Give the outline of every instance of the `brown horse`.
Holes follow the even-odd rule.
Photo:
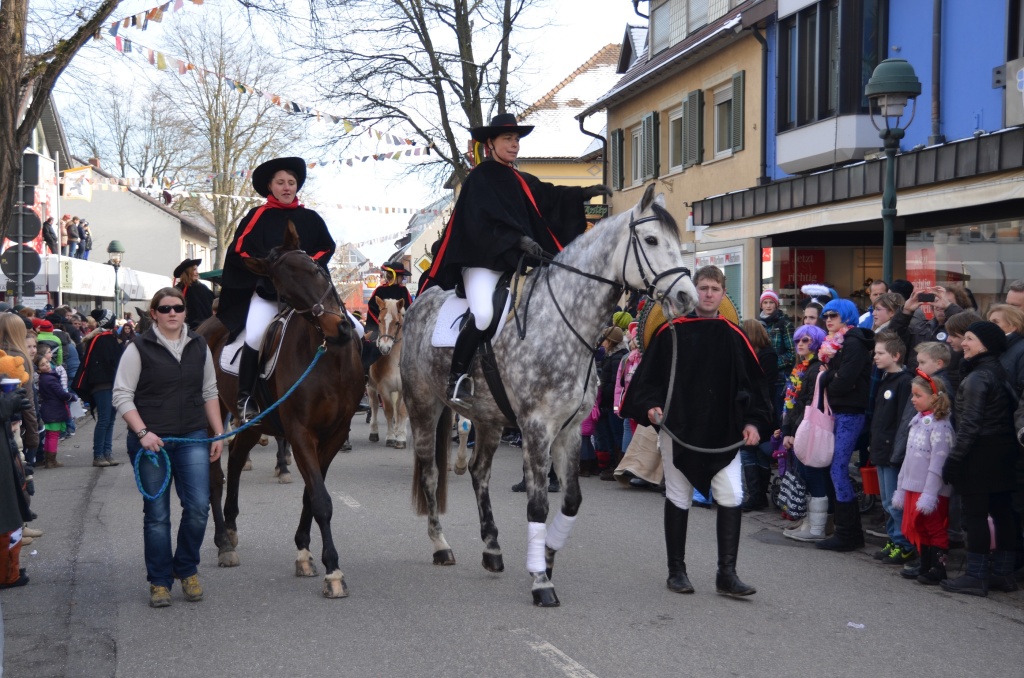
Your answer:
[[[379,311],[379,334],[376,344],[382,355],[370,366],[368,391],[371,416],[369,441],[379,442],[378,425],[378,395],[381,396],[387,427],[386,446],[404,450],[407,445],[407,415],[402,393],[402,384],[399,363],[402,349],[401,336],[401,328],[405,312],[405,300],[386,299],[376,298]]]
[[[351,323],[327,273],[300,249],[295,229],[290,225],[281,248],[275,248],[267,259],[246,259],[246,264],[254,273],[271,278],[282,302],[294,309],[297,317],[288,325],[275,371],[268,382],[269,402],[260,402],[263,408],[274,402],[299,380],[322,345],[327,350],[307,377],[277,410],[257,424],[236,434],[230,446],[223,514],[219,507],[224,478],[220,462],[211,465],[211,498],[220,566],[235,566],[240,563],[236,552],[239,480],[247,455],[263,434],[285,438],[291,446],[297,467],[305,483],[300,521],[294,539],[298,552],[295,567],[296,576],[311,577],[317,574],[309,548],[311,521],[315,519],[322,535],[322,562],[325,568],[324,597],[339,598],[348,594],[331,531],[332,502],[324,481],[328,468],[349,434],[349,425],[365,387],[358,346]],[[221,372],[219,357],[229,333],[223,324],[214,317],[204,322],[198,330],[207,340],[215,360],[222,409],[236,413],[237,378]]]

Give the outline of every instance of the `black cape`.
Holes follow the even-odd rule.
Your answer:
[[[185,299],[187,326],[193,331],[204,321],[213,315],[213,307],[214,296],[212,291],[204,285],[198,282],[186,287],[183,283],[179,282],[175,287],[183,292]]]
[[[462,188],[451,218],[442,237],[432,267],[420,280],[420,292],[433,285],[452,290],[461,280],[461,272],[463,267],[480,267],[500,271],[511,271],[516,268],[520,254],[519,240],[524,234],[538,242],[550,255],[557,254],[562,248],[586,230],[583,188],[553,185],[490,159],[471,170]]]
[[[654,407],[665,408],[673,355],[673,337],[677,350],[675,380],[667,421],[663,422],[676,437],[691,445],[707,448],[727,447],[741,440],[743,428],[750,423],[762,431],[771,425],[771,407],[761,386],[763,375],[755,353],[740,329],[724,318],[699,318],[692,315],[672,321],[674,332],[666,324],[657,332],[646,350],[625,394],[620,414],[633,419],[642,425],[653,425],[648,419],[648,410]],[[733,460],[737,450],[720,453],[695,453],[673,442],[673,463],[702,494],[707,495],[713,477]]]
[[[231,340],[244,328],[252,293],[254,289],[263,299],[276,300],[277,294],[270,280],[255,275],[244,264],[244,258],[266,258],[273,248],[282,245],[288,221],[293,223],[299,238],[301,248],[326,270],[335,250],[336,245],[320,215],[314,211],[301,207],[294,209],[265,209],[254,225],[250,226],[253,216],[262,206],[253,209],[241,220],[225,257],[218,317],[229,330]]]

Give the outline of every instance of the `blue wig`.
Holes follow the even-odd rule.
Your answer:
[[[845,299],[835,299],[825,304],[822,311],[822,315],[830,311],[838,312],[843,323],[849,326],[857,326],[859,315],[856,305],[852,301]]]
[[[812,352],[816,352],[820,348],[822,341],[826,338],[826,333],[820,328],[815,325],[802,325],[795,330],[794,335],[794,342],[798,342],[802,337],[806,336],[810,338],[810,348]]]

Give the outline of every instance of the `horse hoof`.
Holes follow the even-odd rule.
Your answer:
[[[452,549],[444,549],[435,552],[433,555],[433,564],[445,566],[455,565],[456,561]]]
[[[286,473],[281,473],[278,477],[278,484],[290,484],[293,482],[291,474],[288,472],[284,472]]]
[[[386,447],[390,448],[394,448],[396,445],[395,441],[392,439],[387,439],[386,442]]]
[[[295,563],[295,573],[296,577],[312,577],[317,575],[317,571],[312,559],[312,558],[304,560],[297,560]]]
[[[252,459],[247,459],[242,469],[242,471],[249,471],[253,470],[253,464],[251,460]]]
[[[532,592],[534,606],[545,607],[560,607],[560,602],[552,586],[539,589],[534,589]]]
[[[369,436],[369,442],[379,442],[380,438],[379,439],[379,434],[375,433],[371,433]]]
[[[483,552],[482,565],[488,571],[497,573],[499,572],[503,572],[504,568],[502,554],[495,554]]]
[[[404,441],[396,441],[394,444],[394,448],[397,449],[406,449],[408,444]]]
[[[352,450],[352,446],[350,442],[351,441],[346,440],[342,446],[340,451],[343,452],[348,452]]]
[[[281,473],[281,471],[280,469],[275,467],[274,472],[273,472],[275,477],[279,477]]]
[[[232,547],[237,547],[239,541],[237,531],[229,529],[227,532],[227,537]]]
[[[218,567],[236,567],[240,565],[240,560],[236,551],[226,551],[218,554]]]
[[[259,444],[261,446],[266,446],[269,444],[269,440],[267,436],[265,435],[260,437]]]
[[[343,598],[349,596],[349,591],[343,576],[336,579],[331,579],[325,578],[322,592],[324,597],[330,599]]]
[[[457,464],[454,468],[454,473],[457,475],[463,475],[467,472],[468,465],[461,465]]]

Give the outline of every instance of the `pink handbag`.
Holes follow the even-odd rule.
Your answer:
[[[798,459],[807,466],[817,468],[825,468],[830,466],[834,452],[835,439],[834,432],[834,422],[826,393],[820,393],[824,403],[824,413],[817,406],[823,372],[816,379],[812,401],[804,410],[803,418],[794,436],[793,449]]]

